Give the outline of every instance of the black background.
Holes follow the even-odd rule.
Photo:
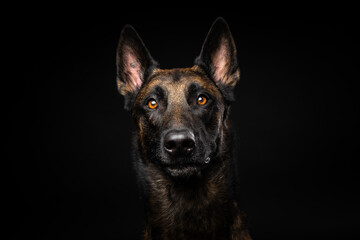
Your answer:
[[[145,14],[119,13],[119,17],[100,24],[97,15],[75,19],[63,14],[24,19],[19,27],[15,29],[16,69],[9,80],[11,96],[5,103],[9,106],[6,117],[8,122],[2,126],[6,132],[6,157],[11,166],[5,169],[5,209],[10,213],[5,216],[13,240],[31,236],[37,239],[139,239],[143,221],[143,209],[130,156],[130,139],[134,125],[129,113],[123,109],[123,100],[117,91],[115,81],[115,53],[121,29],[125,24],[132,24],[162,68],[189,67],[197,55],[212,23],[219,16],[223,16],[229,24],[237,46],[242,79],[236,88],[237,102],[233,105],[231,114],[239,139],[239,155],[243,210],[247,211],[250,230],[254,239],[345,239],[357,235],[359,211],[358,170],[354,162],[358,157],[358,105],[355,101],[358,91],[355,84],[359,79],[357,59],[358,41],[355,34],[358,30],[353,18],[333,16],[292,17],[246,16],[239,12],[191,11],[175,12],[164,10]]]

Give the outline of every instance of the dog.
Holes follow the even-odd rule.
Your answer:
[[[126,24],[121,33],[116,55],[117,73],[117,89],[124,96],[125,108],[131,112],[136,124],[136,129],[133,143],[134,163],[145,205],[146,215],[143,237],[147,240],[202,239],[233,239],[250,240],[251,238],[244,223],[244,218],[236,200],[233,152],[233,138],[229,118],[229,109],[234,99],[233,90],[240,77],[237,59],[236,47],[228,25],[223,18],[217,18],[210,29],[201,50],[192,67],[188,68],[160,69],[158,64],[152,57],[139,36],[132,26]]]

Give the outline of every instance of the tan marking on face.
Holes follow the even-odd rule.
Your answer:
[[[141,149],[145,149],[146,145],[145,147],[144,139],[144,135],[143,135],[144,133],[143,126],[141,121],[140,120],[138,124],[139,128],[139,136],[141,147]]]
[[[142,100],[146,98],[149,93],[157,86],[161,87],[166,92],[167,98],[167,108],[163,120],[166,122],[171,121],[172,126],[180,126],[184,123],[182,121],[184,116],[191,110],[187,102],[186,95],[188,91],[188,88],[191,83],[195,83],[202,87],[211,93],[216,98],[221,100],[222,96],[214,82],[207,78],[207,77],[201,69],[196,66],[191,68],[173,69],[156,69],[150,77],[148,81],[139,92],[135,104],[141,104]],[[174,81],[174,71],[177,71],[176,75],[178,79]]]

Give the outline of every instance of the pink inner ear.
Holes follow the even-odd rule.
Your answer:
[[[226,40],[222,39],[220,42],[219,47],[214,53],[212,56],[212,62],[214,69],[214,79],[216,82],[221,81],[225,81],[225,77],[228,69],[229,53],[227,46]]]
[[[139,62],[135,56],[131,53],[127,53],[124,57],[125,70],[129,77],[131,85],[134,91],[142,85],[141,70],[141,66]]]

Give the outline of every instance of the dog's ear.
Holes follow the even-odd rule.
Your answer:
[[[127,24],[122,30],[117,50],[116,62],[117,66],[117,85],[119,93],[124,96],[125,100],[125,109],[130,110],[133,101],[138,91],[146,79],[152,71],[156,68],[157,64],[153,59],[139,36],[133,27]]]
[[[222,90],[224,95],[229,101],[233,101],[233,90],[240,77],[240,72],[238,67],[236,47],[231,33],[227,23],[223,18],[219,17],[214,22],[208,34],[202,47],[200,55],[195,59],[195,64],[202,68],[208,75],[218,86]]]

